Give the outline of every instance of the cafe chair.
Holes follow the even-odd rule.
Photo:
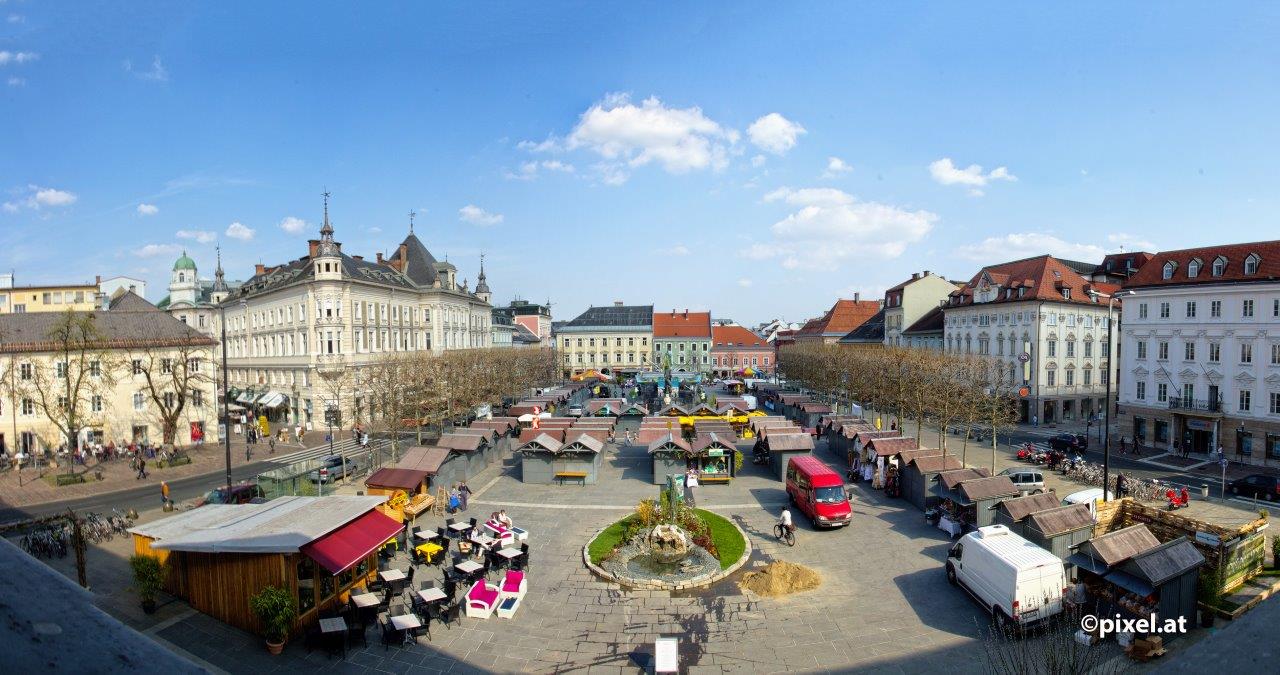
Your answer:
[[[403,632],[397,629],[391,624],[388,616],[385,614],[379,617],[379,624],[381,631],[381,640],[385,652],[391,646],[399,646],[403,644],[404,638]]]
[[[482,580],[476,580],[466,595],[466,615],[470,618],[486,619],[491,616],[499,600],[499,592],[497,588],[489,585]]]
[[[445,529],[448,533],[447,537],[448,536],[453,536],[454,531],[452,527],[456,522],[455,518],[449,517],[451,518],[446,518],[445,525]]]
[[[527,580],[526,576],[523,572],[515,571],[507,571],[504,578],[499,591],[500,600],[512,597],[521,599],[527,590]]]
[[[347,643],[348,647],[353,647],[357,641],[362,646],[367,647],[366,626],[363,622],[357,624],[349,624],[346,633]]]

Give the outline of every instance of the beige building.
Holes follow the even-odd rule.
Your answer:
[[[10,274],[0,275],[0,314],[73,311],[93,311],[97,306],[99,289],[97,283],[40,285],[20,286],[14,284],[14,276]]]
[[[904,339],[902,332],[913,326],[928,314],[947,301],[950,294],[956,290],[957,285],[925,269],[922,273],[913,273],[910,279],[887,290],[884,299],[884,345],[889,346],[911,346],[912,341]]]
[[[346,427],[369,420],[368,396],[360,391],[372,365],[389,352],[450,350],[491,347],[492,308],[483,268],[474,293],[457,276],[457,268],[449,262],[436,260],[412,231],[388,259],[379,253],[374,261],[346,253],[334,237],[326,210],[320,239],[309,240],[306,256],[274,266],[257,265],[254,275],[230,293],[224,303],[227,324],[229,380],[235,401],[276,423],[323,428],[331,417],[337,426]],[[217,311],[212,316],[215,332],[220,324]]]
[[[172,439],[177,445],[217,441],[217,418],[211,360],[214,342],[134,294],[119,294],[105,310],[78,312],[34,312],[0,315],[0,392],[0,445],[9,453],[47,452],[81,443],[165,442],[165,426],[173,429]]]
[[[641,370],[649,367],[653,338],[653,305],[628,306],[619,301],[610,306],[592,307],[574,319],[558,326],[553,336],[559,353],[560,365],[567,377],[591,370],[610,373],[621,370]]]

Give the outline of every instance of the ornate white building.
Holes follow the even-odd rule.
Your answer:
[[[457,279],[457,269],[453,264],[436,260],[414,233],[411,221],[409,234],[388,259],[379,253],[373,261],[343,252],[328,218],[327,201],[319,239],[310,240],[306,256],[274,266],[258,265],[254,274],[224,300],[227,322],[229,382],[236,389],[233,398],[284,424],[307,423],[321,429],[331,417],[337,426],[346,427],[369,419],[368,398],[360,389],[369,367],[389,351],[441,351],[491,346],[491,311],[487,281],[482,270],[475,293]]]

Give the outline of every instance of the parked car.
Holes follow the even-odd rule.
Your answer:
[[[252,481],[246,481],[230,486],[221,486],[211,490],[196,500],[195,506],[199,507],[208,504],[243,504],[265,499],[265,494],[261,487]]]
[[[310,480],[314,483],[326,483],[343,478],[343,457],[339,455],[332,455],[321,459],[321,466],[310,473]],[[356,472],[359,464],[355,457],[348,456],[346,460],[346,473],[349,475]]]
[[[1088,443],[1087,436],[1080,434],[1063,433],[1049,438],[1049,444],[1052,449],[1062,451],[1082,451],[1088,449]]]
[[[1254,474],[1231,481],[1226,485],[1231,494],[1270,501],[1280,498],[1280,478],[1273,476],[1261,474]]]
[[[1008,476],[1013,483],[1025,494],[1040,494],[1044,492],[1045,488],[1043,473],[1039,471],[1022,468],[1013,467],[1002,471],[999,475]]]
[[[786,488],[790,501],[805,515],[809,517],[816,528],[847,526],[851,521],[851,509],[841,476],[816,457],[808,454],[789,459],[786,474]]]
[[[1091,488],[1067,495],[1060,503],[1064,506],[1069,506],[1075,504],[1083,504],[1087,505],[1091,514],[1096,523],[1097,515],[1097,503],[1103,498],[1103,493],[1102,488]],[[1110,500],[1115,498],[1114,493],[1108,492],[1106,497]]]
[[[1044,620],[1062,611],[1062,594],[1068,585],[1063,560],[1012,532],[1005,525],[990,525],[966,534],[950,549],[945,567],[948,582],[963,588],[992,614],[997,626],[1004,629],[1025,627]]]
[[[570,406],[567,411],[567,415],[571,417],[580,417],[584,414],[584,410],[582,406]]]

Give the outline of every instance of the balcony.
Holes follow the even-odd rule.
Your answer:
[[[1215,399],[1196,399],[1177,397],[1170,397],[1168,400],[1168,408],[1171,410],[1178,410],[1221,414],[1223,411],[1223,403],[1221,398]]]
[[[326,371],[334,372],[343,370],[347,363],[347,358],[345,354],[318,354],[316,357],[317,369],[323,372]]]

